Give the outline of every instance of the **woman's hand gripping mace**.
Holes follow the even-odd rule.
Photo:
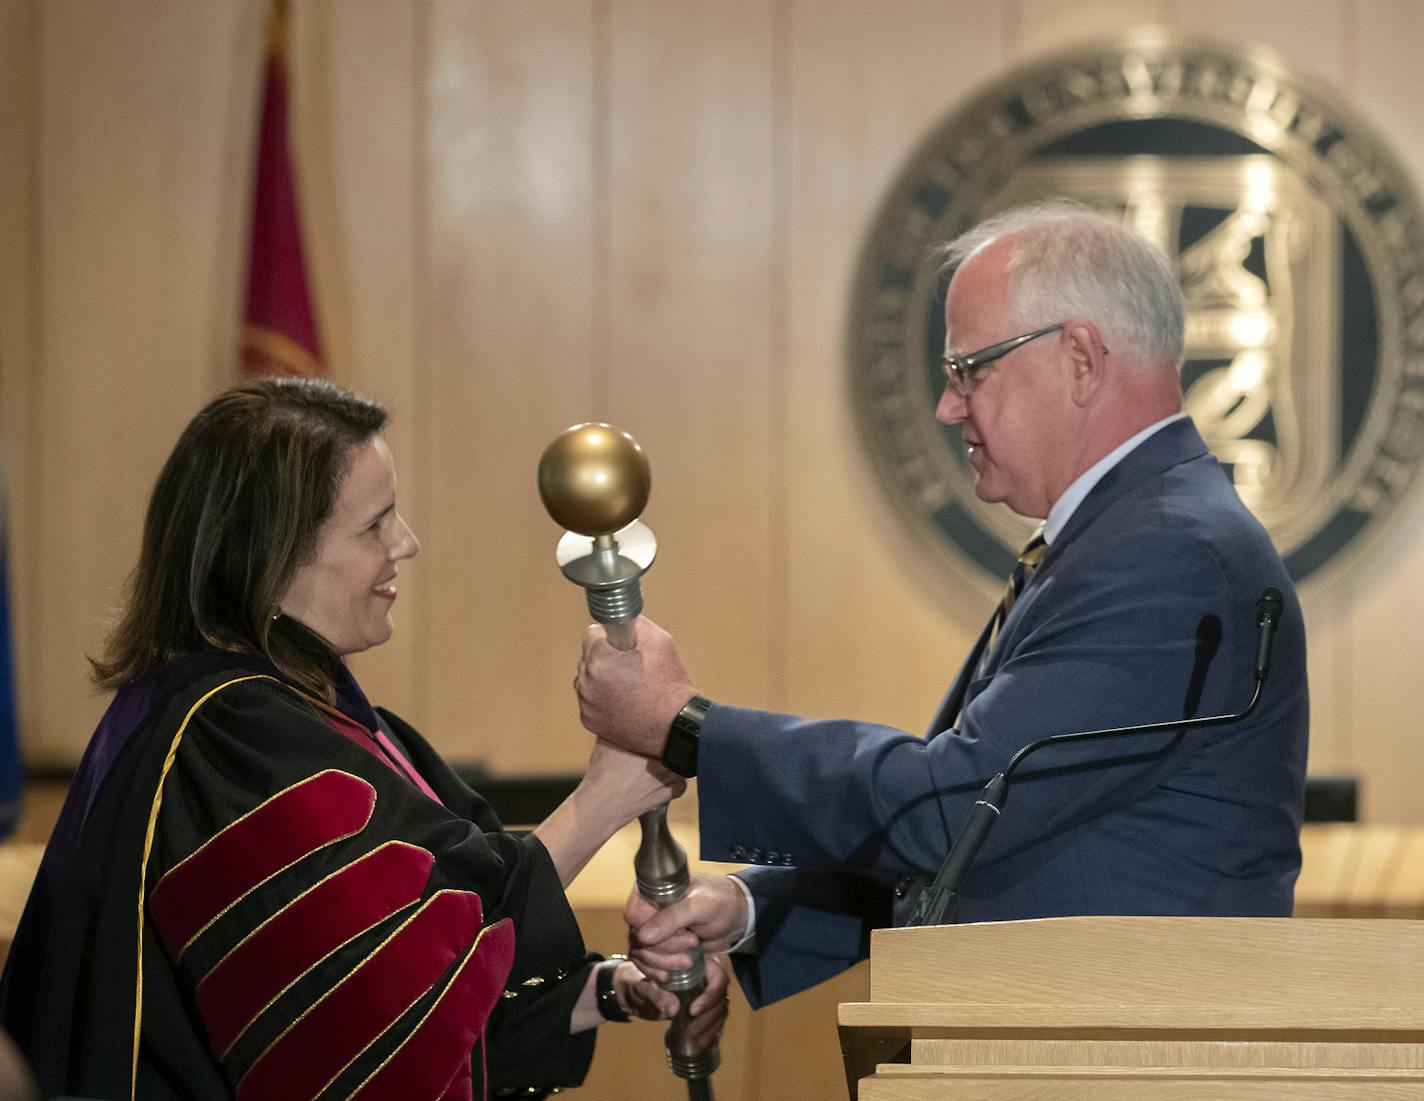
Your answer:
[[[656,558],[656,541],[650,529],[638,521],[651,491],[650,466],[640,446],[630,434],[606,424],[588,423],[567,428],[546,449],[539,463],[538,481],[541,498],[552,519],[566,530],[557,547],[556,559],[565,576],[585,589],[590,615],[604,626],[611,646],[622,651],[635,648],[635,620],[642,610],[640,579]],[[686,1080],[691,1101],[712,1101],[711,1075],[720,1062],[717,1045],[700,1049],[688,1034],[690,1004],[705,985],[704,962],[700,947],[693,948],[691,967],[671,973],[663,987],[678,996],[681,1006],[666,1035],[667,1059],[674,1074]],[[633,865],[641,897],[660,909],[682,899],[690,882],[686,853],[668,828],[666,806],[639,816],[643,837]]]

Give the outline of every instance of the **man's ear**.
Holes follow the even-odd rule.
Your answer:
[[[1064,335],[1071,372],[1071,396],[1076,405],[1084,407],[1093,402],[1105,383],[1105,361],[1108,351],[1103,345],[1100,332],[1093,322],[1081,319],[1072,319],[1064,324]]]

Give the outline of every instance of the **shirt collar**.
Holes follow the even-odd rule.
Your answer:
[[[1135,434],[1105,456],[1074,480],[1051,508],[1044,526],[1043,535],[1045,542],[1051,545],[1064,528],[1082,502],[1101,479],[1130,453],[1149,438],[1168,425],[1186,417],[1186,412],[1180,412],[1158,421]]]

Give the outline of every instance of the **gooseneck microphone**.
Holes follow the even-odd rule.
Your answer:
[[[1269,669],[1271,649],[1284,604],[1281,592],[1273,587],[1266,587],[1257,603],[1258,642],[1253,693],[1245,709],[1236,713],[1052,735],[1030,743],[1016,752],[1004,771],[994,776],[980,793],[959,836],[934,879],[921,895],[915,915],[907,924],[912,927],[947,923],[952,917],[960,884],[999,817],[1006,802],[1011,777],[1023,760],[1036,751],[1052,745],[1124,736],[1188,730],[1237,722],[1249,716],[1258,705]]]
[[[1257,610],[1259,634],[1255,673],[1258,688],[1269,672],[1270,658],[1275,632],[1283,609],[1283,598],[1279,590],[1273,587],[1267,587],[1263,592],[1257,604]]]

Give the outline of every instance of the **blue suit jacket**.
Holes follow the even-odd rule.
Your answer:
[[[749,998],[758,1005],[806,988],[865,957],[870,927],[908,920],[923,880],[936,872],[982,786],[1025,744],[1049,734],[1239,711],[1250,698],[1257,642],[1256,603],[1267,585],[1281,589],[1286,604],[1262,701],[1250,718],[1234,725],[1057,747],[1038,752],[1017,772],[1004,812],[961,889],[955,921],[978,921],[1073,915],[1290,915],[1299,854],[1308,723],[1304,628],[1292,584],[1264,529],[1248,512],[1189,420],[1167,425],[1133,451],[1092,489],[1053,544],[1008,618],[981,677],[962,667],[947,698],[964,689],[958,729],[947,728],[943,704],[926,740],[888,727],[853,721],[817,721],[714,704],[702,729],[699,775],[703,859],[769,865],[742,873],[758,904],[757,952],[734,961]]]

